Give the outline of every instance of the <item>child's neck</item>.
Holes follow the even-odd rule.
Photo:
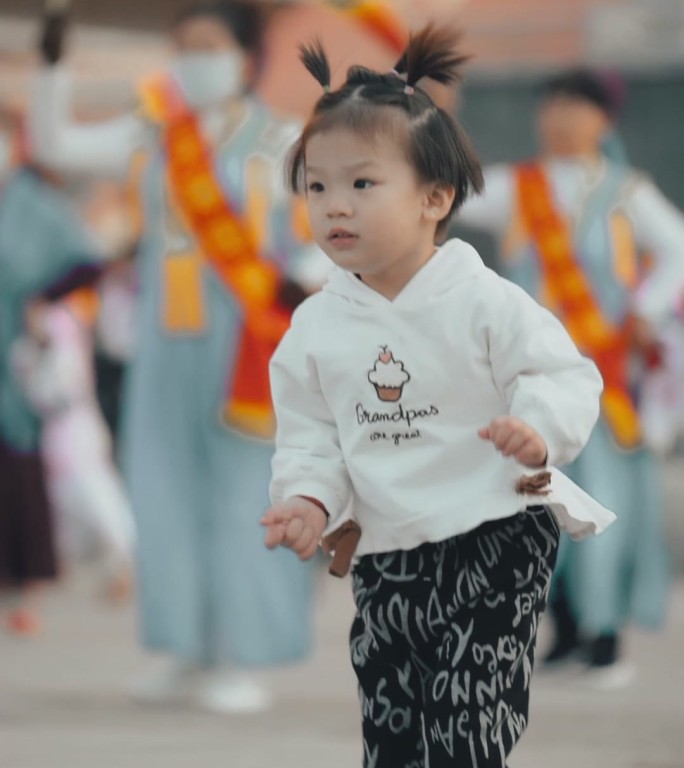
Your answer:
[[[429,243],[416,254],[411,255],[394,263],[384,271],[376,274],[362,274],[358,276],[366,285],[390,301],[395,299],[422,268],[430,261],[437,251],[437,247],[433,243]]]

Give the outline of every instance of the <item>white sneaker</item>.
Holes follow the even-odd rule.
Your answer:
[[[589,667],[582,677],[582,684],[587,687],[593,690],[606,692],[622,690],[629,687],[633,683],[636,678],[636,667],[632,664],[622,661],[614,662],[616,663],[601,667]]]
[[[234,671],[229,673],[223,671],[208,678],[196,697],[197,703],[206,710],[220,714],[254,714],[266,711],[273,705],[273,697],[270,691],[252,677],[244,673]]]
[[[162,669],[138,681],[132,686],[131,695],[137,700],[144,703],[181,703],[193,697],[205,678],[206,669],[196,664],[177,660],[169,660]]]

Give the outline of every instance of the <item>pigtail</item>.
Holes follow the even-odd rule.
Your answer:
[[[348,69],[346,82],[345,85],[355,86],[373,84],[383,81],[383,75],[364,66],[354,65]]]
[[[438,28],[434,25],[429,25],[418,33],[411,35],[406,49],[393,69],[399,74],[405,75],[407,85],[413,86],[425,77],[443,84],[448,84],[462,79],[461,68],[470,56],[459,53],[456,49],[462,35],[460,31],[450,27]]]
[[[300,59],[309,72],[321,85],[325,92],[330,91],[331,79],[331,74],[330,65],[321,43],[320,39],[316,38],[308,45],[302,45],[299,47],[300,53]]]

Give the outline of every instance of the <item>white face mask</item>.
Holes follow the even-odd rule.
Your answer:
[[[244,56],[236,50],[219,53],[191,53],[178,55],[171,65],[171,71],[178,83],[189,106],[195,109],[208,107],[239,94],[243,88]]]

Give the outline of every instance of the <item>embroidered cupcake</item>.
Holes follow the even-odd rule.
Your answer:
[[[404,385],[410,380],[410,374],[405,370],[403,362],[394,360],[392,352],[384,346],[374,367],[368,374],[369,381],[374,385],[379,399],[384,402],[398,402],[402,395]]]

